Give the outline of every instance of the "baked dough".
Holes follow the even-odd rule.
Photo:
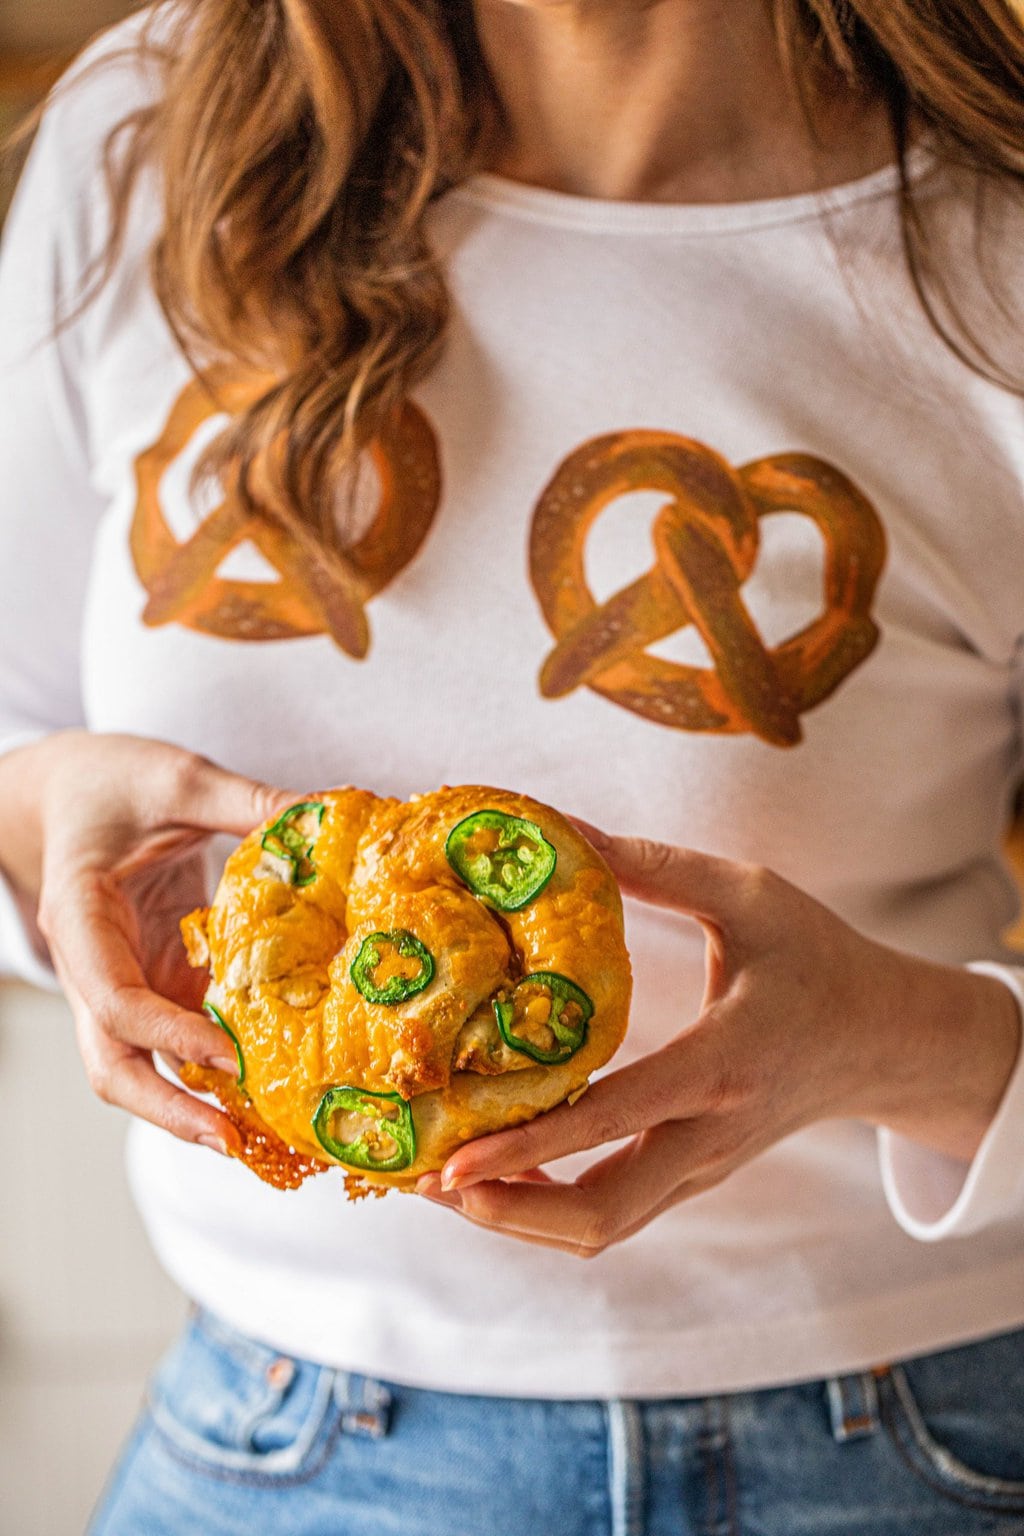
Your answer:
[[[210,969],[207,1009],[236,1041],[240,1070],[238,1084],[223,1073],[189,1064],[182,1074],[191,1087],[214,1092],[242,1131],[242,1160],[269,1182],[288,1188],[337,1162],[347,1170],[352,1194],[414,1185],[420,1174],[440,1168],[454,1148],[475,1137],[527,1120],[584,1090],[591,1074],[613,1055],[626,1030],[631,984],[618,887],[606,864],[577,830],[556,811],[525,796],[482,786],[459,786],[399,802],[351,787],[319,793],[251,833],[229,858],[211,907],[191,913],[181,924],[190,962]],[[505,879],[496,887],[480,871]]]

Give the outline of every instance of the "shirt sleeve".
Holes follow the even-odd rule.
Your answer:
[[[58,320],[72,311],[95,247],[100,201],[95,178],[81,177],[82,144],[69,145],[66,110],[58,104],[44,120],[15,197],[0,250],[0,612],[0,754],[59,729],[84,724],[80,679],[80,639],[91,553],[102,502],[91,480],[87,420],[83,392],[83,323],[76,319],[60,327]],[[54,985],[44,946],[23,900],[0,879],[0,974],[15,975],[42,985]]]
[[[998,1222],[1024,1218],[1024,1053],[1022,1049],[995,1116],[969,1165],[930,1150],[888,1129],[878,1131],[882,1185],[892,1214],[904,1231],[920,1241],[932,1242],[969,1235]],[[968,966],[969,970],[1001,980],[1013,993],[1024,1017],[1024,969],[979,961]]]

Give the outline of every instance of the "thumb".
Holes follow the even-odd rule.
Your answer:
[[[258,825],[280,814],[291,805],[310,797],[299,791],[285,789],[230,772],[203,758],[195,758],[188,773],[180,784],[168,813],[177,824],[208,831],[219,831],[244,837]]]
[[[712,927],[720,927],[732,920],[743,897],[747,882],[745,867],[728,860],[693,849],[642,837],[623,837],[607,834],[586,823],[575,821],[577,825],[610,867],[624,892],[647,903],[683,912]]]

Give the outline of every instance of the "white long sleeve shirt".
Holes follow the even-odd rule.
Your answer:
[[[988,966],[1021,996],[1021,974],[999,937],[1017,908],[999,840],[1024,763],[1020,726],[1024,616],[1024,433],[1019,402],[968,372],[935,338],[915,301],[900,255],[893,170],[820,194],[721,206],[634,205],[577,199],[481,176],[444,198],[432,215],[455,301],[447,351],[413,401],[426,426],[395,470],[402,517],[414,503],[423,519],[407,561],[367,603],[368,653],[349,655],[305,585],[301,557],[236,529],[189,473],[222,418],[190,407],[190,376],[151,293],[145,261],[160,215],[152,177],[142,185],[116,275],[84,313],[54,337],[54,313],[73,296],[106,225],[98,149],[109,126],[150,88],[135,65],[121,61],[82,82],[49,112],[9,222],[0,276],[0,750],[69,724],[164,738],[267,781],[313,789],[349,782],[401,797],[451,781],[510,785],[615,832],[651,836],[769,865],[887,944],[949,962]],[[589,1264],[489,1233],[415,1198],[347,1204],[334,1173],[282,1195],[239,1166],[138,1123],[129,1142],[132,1183],[158,1255],[191,1297],[281,1349],[390,1379],[456,1390],[553,1396],[682,1395],[757,1386],[859,1368],[1024,1324],[1024,1066],[1019,1066],[970,1168],[854,1122],[824,1122],[795,1135]],[[718,466],[707,528],[729,514],[746,519],[734,599],[700,584],[651,640],[630,609],[626,647],[609,658],[606,625],[594,670],[547,697],[539,678],[558,640],[642,576],[664,603],[664,566],[652,532],[680,463]],[[629,901],[626,928],[636,977],[632,1022],[616,1066],[650,1051],[698,1015],[704,980],[700,932],[685,919]],[[786,455],[811,456],[825,510],[816,522],[809,492],[770,508],[750,487],[788,472]],[[620,450],[650,447],[649,433],[672,435],[660,470],[623,471],[598,512],[590,490]],[[6,969],[46,980],[8,892],[0,920]],[[189,584],[180,557],[198,527],[219,516],[224,550],[216,570]],[[953,182],[920,150],[912,163],[921,196],[967,209]],[[739,601],[749,615],[756,663],[731,659]],[[371,517],[389,485],[370,474],[356,518]]]

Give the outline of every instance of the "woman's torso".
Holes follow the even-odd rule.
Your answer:
[[[433,216],[455,301],[445,358],[414,396],[420,419],[394,459],[395,529],[421,519],[418,546],[379,564],[365,657],[348,655],[310,594],[301,560],[189,488],[191,469],[218,422],[199,405],[187,427],[190,380],[149,291],[143,258],[156,210],[140,208],[121,270],[79,325],[80,380],[92,482],[101,498],[82,621],[82,693],[89,726],[169,738],[243,772],[302,790],[349,782],[401,797],[448,781],[510,785],[617,832],[649,835],[768,864],[886,942],[954,962],[995,957],[1015,900],[997,849],[1020,764],[1014,669],[1024,583],[1005,554],[1020,542],[1019,416],[1009,400],[958,366],[918,313],[899,249],[891,172],[826,196],[743,206],[680,208],[587,203],[484,178],[445,199]],[[883,1200],[872,1131],[830,1122],[804,1131],[591,1264],[497,1238],[412,1198],[348,1205],[332,1175],[287,1196],[140,1123],[132,1132],[131,1175],[157,1250],[188,1292],[239,1327],[291,1352],[415,1384],[547,1396],[691,1394],[848,1370],[1024,1321],[1018,1232],[999,1226],[965,1244],[924,1246],[900,1231]],[[703,444],[742,503],[761,474],[809,474],[819,498],[753,518],[734,591],[697,593],[697,622],[669,609],[662,641],[624,648],[594,679],[545,698],[539,676],[563,630],[656,568],[651,526],[672,495],[643,478],[590,522],[584,482],[625,445],[649,449],[652,431]],[[696,1016],[702,991],[702,945],[696,926],[630,901],[626,920],[636,979],[631,1030],[617,1064],[654,1048]],[[725,655],[714,669],[699,629],[728,645],[742,603],[765,659],[759,705]],[[190,541],[201,523],[221,541],[214,576],[189,577]],[[789,679],[791,743],[783,746],[763,678]],[[379,509],[387,478],[368,474],[355,513],[356,532]],[[635,615],[665,600],[657,571]]]

